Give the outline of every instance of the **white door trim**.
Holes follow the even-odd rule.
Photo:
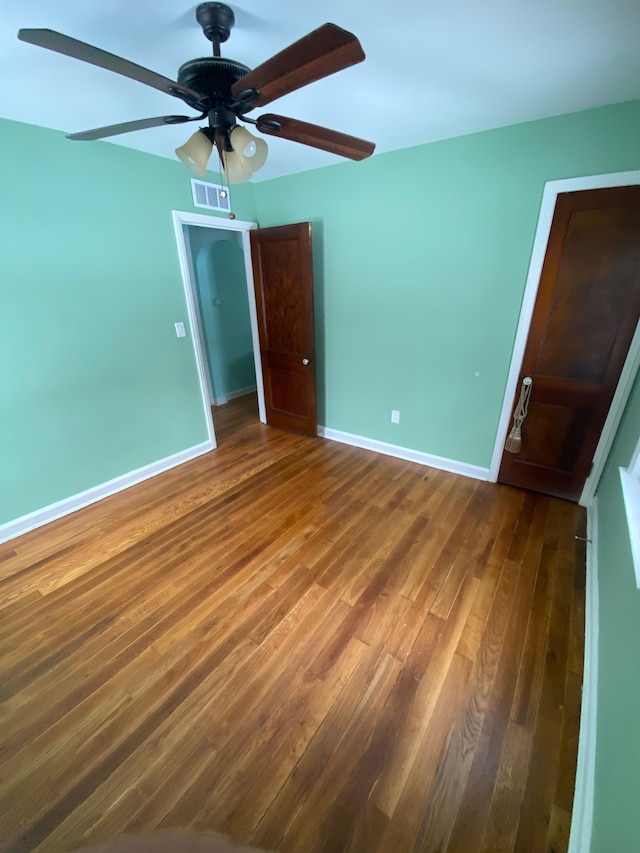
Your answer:
[[[210,438],[216,447],[215,433],[211,411],[209,374],[206,364],[204,336],[197,299],[194,269],[190,249],[184,235],[183,226],[188,225],[240,232],[244,257],[256,378],[256,385],[260,421],[266,424],[266,413],[262,367],[260,352],[257,321],[257,314],[249,232],[257,228],[257,223],[248,221],[223,219],[202,214],[173,210],[172,214],[189,320],[199,379],[204,411]]]
[[[640,171],[624,172],[551,181],[545,184],[538,222],[505,391],[488,478],[492,483],[497,481],[504,445],[511,420],[512,408],[536,299],[557,197],[560,193],[640,184]],[[585,484],[580,500],[581,505],[589,505],[592,500],[631,389],[632,384],[640,363],[640,323],[627,357],[613,401],[594,456],[591,474]]]

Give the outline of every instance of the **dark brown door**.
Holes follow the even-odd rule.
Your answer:
[[[526,346],[514,408],[518,402],[523,378],[529,375],[533,381],[527,416],[522,425],[522,448],[516,455],[504,450],[498,481],[573,500],[578,500],[590,467],[640,315],[640,186],[564,193],[558,196],[529,335]]]
[[[272,426],[313,436],[317,434],[317,417],[311,223],[308,222],[251,231],[252,259],[256,297],[260,346],[264,383],[267,422]]]

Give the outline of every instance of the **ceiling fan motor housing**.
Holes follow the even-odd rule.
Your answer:
[[[179,83],[201,94],[203,103],[207,109],[219,104],[230,105],[236,101],[231,92],[232,85],[248,73],[250,69],[246,66],[236,61],[218,57],[204,57],[190,60],[183,64],[178,71],[177,79]]]

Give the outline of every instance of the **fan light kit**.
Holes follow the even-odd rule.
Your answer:
[[[44,29],[21,29],[17,37],[25,42],[64,54],[133,79],[180,99],[199,114],[195,116],[171,115],[122,123],[68,135],[68,139],[89,141],[158,126],[207,120],[207,125],[198,129],[176,152],[178,159],[203,178],[215,145],[229,185],[247,181],[266,161],[268,150],[266,141],[252,133],[238,121],[251,124],[261,133],[297,142],[355,160],[361,160],[371,155],[376,147],[373,143],[317,125],[270,113],[251,119],[248,113],[306,85],[363,61],[365,54],[356,36],[331,23],[324,24],[252,70],[238,62],[220,56],[220,45],[228,39],[235,20],[233,10],[223,3],[207,2],[196,7],[196,20],[213,46],[213,56],[189,60],[179,68],[176,82],[122,58],[52,30]]]

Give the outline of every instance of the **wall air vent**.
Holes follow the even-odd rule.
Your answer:
[[[191,179],[193,202],[195,207],[221,211],[225,212],[229,212],[230,206],[229,192],[227,187],[197,180]]]

